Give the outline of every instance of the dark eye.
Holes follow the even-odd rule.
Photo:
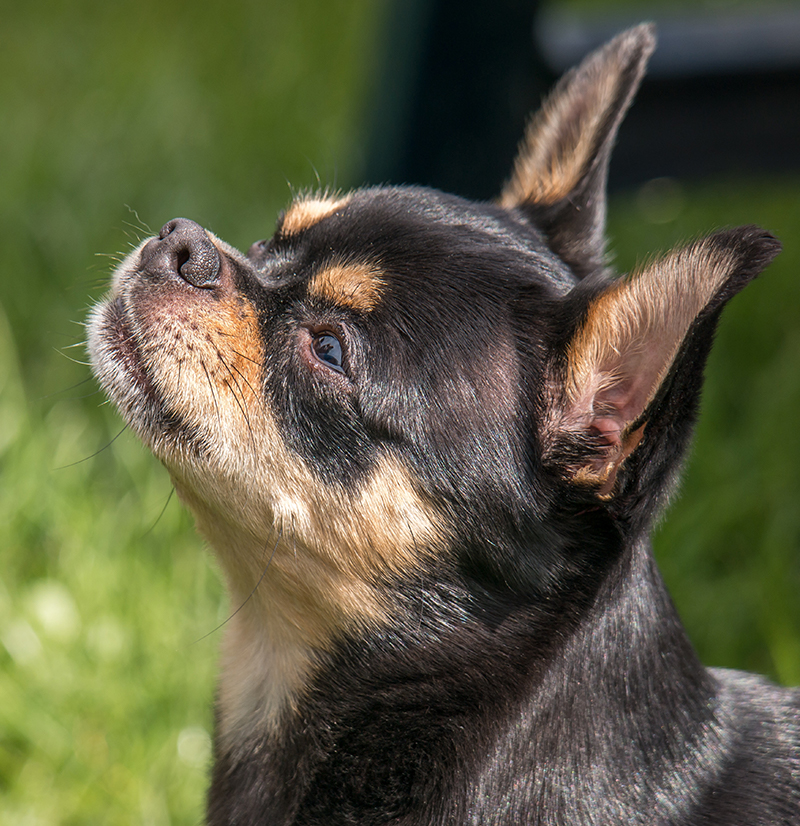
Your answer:
[[[341,343],[337,337],[330,333],[321,333],[313,337],[312,341],[312,345],[314,352],[318,359],[337,372],[343,373],[343,352]]]

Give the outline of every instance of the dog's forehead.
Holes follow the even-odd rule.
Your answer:
[[[303,199],[293,204],[285,214],[279,233],[292,233],[304,247],[312,263],[336,267],[336,277],[317,278],[316,285],[328,287],[341,277],[350,286],[360,283],[381,281],[377,273],[383,273],[383,282],[398,280],[418,288],[422,282],[433,287],[443,281],[490,281],[496,276],[508,285],[538,283],[562,293],[574,286],[574,279],[567,266],[552,254],[536,227],[513,212],[489,203],[477,203],[430,189],[418,187],[376,187],[356,191],[346,196]],[[368,286],[355,303],[372,305],[376,291]],[[346,273],[342,264],[350,265]]]

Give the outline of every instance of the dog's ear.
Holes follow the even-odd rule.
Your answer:
[[[594,490],[601,498],[612,498],[620,489],[618,478],[621,468],[636,465],[629,475],[643,485],[650,474],[667,480],[689,436],[700,391],[703,370],[719,313],[726,302],[765,268],[780,250],[779,241],[758,227],[745,227],[716,234],[671,253],[635,274],[618,279],[586,302],[580,285],[564,301],[578,301],[577,323],[567,342],[559,346],[555,398],[549,430],[559,470],[575,484]]]
[[[647,61],[655,46],[654,26],[645,24],[622,33],[562,78],[529,125],[510,180],[501,194],[500,202],[505,208],[521,208],[545,233],[551,247],[580,278],[603,267],[605,251],[606,186],[610,153],[620,123],[641,81]]]

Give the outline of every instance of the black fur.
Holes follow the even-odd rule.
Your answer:
[[[271,726],[259,724],[216,740],[208,824],[405,824],[676,824],[800,824],[800,696],[752,675],[704,668],[696,658],[652,560],[647,534],[673,484],[696,417],[704,366],[722,307],[769,263],[780,247],[768,233],[751,226],[716,234],[632,281],[613,282],[603,263],[604,188],[610,147],[654,43],[647,26],[623,34],[567,77],[556,90],[556,128],[539,130],[524,152],[543,152],[537,172],[519,172],[499,205],[478,204],[417,187],[358,190],[321,217],[252,246],[247,256],[214,245],[196,224],[178,222],[124,265],[119,296],[95,314],[90,345],[97,372],[121,409],[185,487],[181,462],[200,463],[216,447],[159,378],[164,356],[150,357],[139,288],[147,283],[168,301],[253,307],[264,354],[257,394],[291,454],[310,468],[320,489],[336,490],[346,511],[388,457],[407,472],[413,492],[446,527],[444,543],[422,547],[413,568],[381,568],[368,585],[385,597],[381,621],[342,623],[312,655],[314,666]],[[374,305],[333,298],[310,287],[326,267],[366,263],[379,272]],[[297,346],[298,333],[337,335],[344,363],[334,371]],[[586,158],[569,141],[576,127],[592,129]],[[668,297],[657,321],[646,320],[659,291]],[[291,524],[274,542],[308,541]],[[613,78],[614,93],[603,99],[597,78]],[[228,573],[242,563],[216,546]],[[551,181],[554,158],[575,153]],[[167,314],[170,331],[184,323],[178,308]],[[180,459],[160,440],[167,435],[180,444]],[[214,504],[213,483],[196,495]],[[610,305],[629,315],[620,323]],[[106,352],[121,337],[118,355]]]

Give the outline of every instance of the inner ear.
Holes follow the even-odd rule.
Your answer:
[[[671,372],[676,370],[676,358],[688,336],[699,323],[715,315],[727,300],[760,272],[779,251],[779,244],[772,236],[753,226],[716,234],[672,253],[637,273],[618,280],[591,301],[567,347],[562,404],[556,415],[558,432],[576,437],[583,447],[568,472],[576,482],[593,486],[602,497],[612,494],[620,467],[645,436],[652,412],[652,403]],[[681,371],[702,371],[704,356],[693,358],[690,352],[679,366]],[[709,326],[707,333],[709,340],[714,328]]]

